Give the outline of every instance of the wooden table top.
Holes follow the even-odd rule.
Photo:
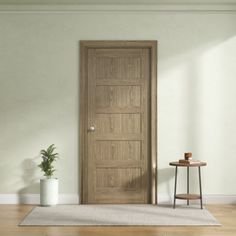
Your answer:
[[[202,166],[206,166],[208,164],[205,162],[200,162],[188,164],[186,163],[180,163],[177,161],[175,162],[170,162],[169,165],[174,166],[190,167]]]

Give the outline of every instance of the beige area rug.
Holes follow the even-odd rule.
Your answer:
[[[20,226],[189,226],[216,226],[221,224],[205,209],[200,210],[199,206],[181,207],[179,206],[175,209],[170,206],[140,205],[127,205],[59,205],[51,207],[35,207],[25,218],[20,224]]]

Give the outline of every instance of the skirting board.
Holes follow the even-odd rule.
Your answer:
[[[39,204],[40,202],[40,198],[39,194],[0,194],[0,204]],[[236,204],[236,195],[230,195],[214,194],[210,194],[208,195],[204,195],[203,198],[203,203],[206,204]],[[77,194],[60,194],[59,197],[59,204],[79,204],[79,195]],[[158,194],[158,204],[172,204],[173,202],[173,197],[170,196],[166,194]],[[177,200],[176,204],[181,204],[185,201],[181,200]],[[194,203],[199,204],[199,201],[190,201]]]
[[[236,195],[232,195],[216,194],[206,194],[204,195],[203,196],[203,204],[236,204]],[[171,196],[167,194],[159,194],[158,197],[158,203],[161,204],[173,204],[173,196]],[[183,204],[185,200],[178,200],[177,198],[176,202],[177,206],[179,204]],[[193,204],[199,204],[199,200],[191,200],[190,202]]]
[[[38,194],[0,194],[0,204],[39,204],[40,202],[40,195]],[[77,194],[60,194],[59,197],[59,201],[58,199],[59,204],[78,204],[79,202],[79,195]]]

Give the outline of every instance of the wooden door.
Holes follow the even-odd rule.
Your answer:
[[[85,122],[87,129],[85,144],[86,148],[83,166],[83,203],[151,203],[151,181],[152,183],[151,173],[151,110],[151,49],[143,47],[119,47],[115,46],[105,47],[98,46],[87,48],[85,65],[87,69],[86,89],[85,93],[87,96],[85,108],[86,118]]]

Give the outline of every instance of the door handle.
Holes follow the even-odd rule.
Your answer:
[[[95,132],[95,127],[94,126],[90,126],[88,130],[90,132]]]

